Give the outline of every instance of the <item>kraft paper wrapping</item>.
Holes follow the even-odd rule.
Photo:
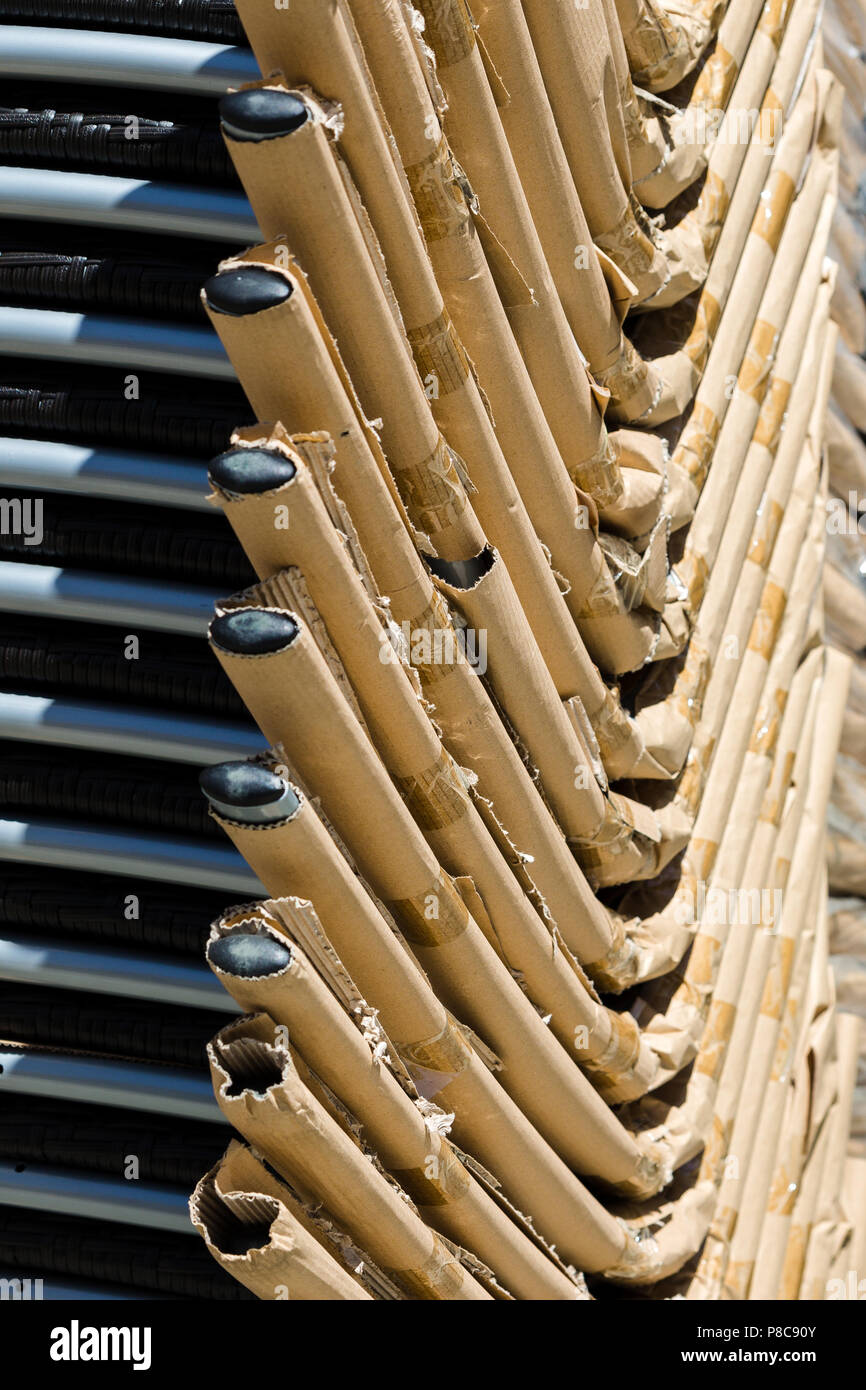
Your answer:
[[[777,1299],[811,1137],[823,1128],[830,1112],[835,1068],[831,1054],[836,1028],[836,1019],[827,963],[828,947],[825,919],[816,944],[800,1037],[793,1051],[788,1083],[790,1087],[784,1124],[780,1130],[772,1175],[767,1188],[766,1206],[756,1246],[749,1295],[750,1300]]]
[[[665,833],[652,814],[635,805],[633,814],[638,817],[637,836],[606,799],[594,776],[585,752],[539,658],[533,656],[532,635],[499,559],[494,555],[486,573],[470,588],[458,588],[441,580],[438,587],[459,607],[476,631],[487,631],[496,623],[500,639],[493,644],[488,675],[495,693],[540,775],[541,787],[567,837],[572,840],[591,880],[621,883],[637,876],[650,876],[683,845],[680,841],[657,848]]]
[[[733,90],[736,78],[754,35],[756,25],[774,35],[781,35],[792,0],[773,0],[772,4],[762,5],[760,0],[742,0],[728,6],[719,26],[716,44],[703,67],[693,90],[691,100],[691,105],[707,108],[725,108]]]
[[[735,44],[739,54],[734,62],[723,33],[701,71],[688,104],[682,112],[671,117],[669,138],[672,148],[658,175],[634,185],[647,206],[662,207],[695,180],[706,167],[721,123],[722,129],[739,127],[737,138],[748,142],[751,131],[752,114],[764,96],[768,78],[776,59],[792,6],[788,0],[778,4],[764,6],[757,29],[751,30],[757,10],[753,2],[729,7],[722,22],[723,28],[733,20],[739,32]],[[673,240],[688,234],[688,228],[675,229]]]
[[[767,89],[750,139],[744,139],[743,117],[756,108],[766,83],[765,73],[750,74],[748,62],[738,86],[712,152],[704,186],[696,205],[672,233],[700,246],[701,272],[693,279],[686,273],[673,277],[664,291],[646,307],[667,308],[667,312],[645,317],[635,338],[642,351],[656,357],[689,335],[686,345],[698,371],[702,371],[763,191],[770,195],[769,182],[777,158],[787,159],[782,144],[787,124],[794,120],[802,132],[788,136],[788,143],[810,138],[813,124],[813,79],[802,66],[812,56],[809,41],[816,25],[813,0],[808,25],[801,24],[802,6],[797,6],[798,20],[787,34],[773,74],[773,86]],[[697,315],[689,297],[699,290]]]
[[[754,637],[757,646],[774,641],[774,627],[790,589],[800,553],[806,540],[820,471],[820,436],[825,404],[826,368],[832,345],[832,333],[824,346],[823,364],[810,347],[795,383],[794,397],[781,448],[761,508],[722,632],[712,586],[707,598],[707,634],[719,654],[710,679],[690,758],[687,785],[680,785],[691,806],[699,804],[707,772],[715,752],[719,730],[729,707],[739,670],[738,657]],[[794,490],[785,507],[774,491],[781,478],[786,488],[793,468],[797,468]]]
[[[740,726],[745,723],[746,739],[750,728],[749,710],[733,702],[719,742],[723,757],[730,724],[736,726],[739,750],[733,778],[724,760],[714,764],[693,836],[685,858],[679,895],[672,912],[691,932],[693,939],[690,953],[678,970],[642,990],[632,1008],[648,1043],[659,1053],[664,1074],[676,1074],[695,1056],[704,1031],[733,914],[754,912],[756,906],[752,898],[735,898],[732,915],[730,891],[745,885],[757,892],[762,912],[766,905],[759,895],[765,882],[745,881],[742,877],[749,845],[758,820],[776,738],[765,748],[746,748]],[[682,1149],[682,1161],[693,1155],[696,1138],[702,1131],[692,1125],[694,1108],[712,1098],[702,1096],[702,1082],[697,1082],[680,1111],[675,1130]],[[792,612],[789,621],[796,651],[802,642],[800,617]],[[785,676],[777,669],[767,683],[773,700]],[[723,809],[716,813],[717,798],[724,802]]]
[[[341,355],[369,419],[379,419],[383,447],[413,522],[442,557],[460,560],[478,552],[485,538],[461,474],[468,462],[448,454],[449,443],[459,450],[457,439],[443,440],[421,381],[375,268],[329,143],[324,110],[309,96],[307,121],[290,135],[260,140],[233,139],[223,128],[227,147],[266,237],[286,235],[291,252],[304,248],[305,267],[313,292],[332,334],[339,340]],[[483,410],[458,344],[452,344],[455,373],[464,377],[463,405],[470,407],[477,401],[470,431],[461,430],[462,443],[472,435],[476,452],[496,444],[479,429]],[[454,403],[456,393],[439,391],[442,405]]]
[[[452,879],[441,869],[393,785],[363,729],[353,715],[308,630],[299,624],[297,637],[285,649],[263,656],[236,655],[211,642],[224,669],[271,744],[281,745],[304,783],[322,800],[323,809],[376,895],[385,902],[444,1001],[471,1024],[503,1061],[502,1084],[563,1158],[578,1170],[612,1184],[651,1190],[662,1178],[661,1162],[652,1151],[645,1153],[625,1131],[559,1042],[551,1035],[463,901]]]
[[[691,416],[674,453],[674,460],[689,473],[698,490],[702,487],[729,400],[726,390],[728,377],[739,368],[758,317],[758,310],[774,264],[784,265],[777,253],[813,133],[814,116],[810,101],[814,89],[810,86],[784,131],[747,237],[731,260],[719,259],[726,248],[721,244],[701,296],[696,331],[680,351],[695,362],[695,369],[702,372]],[[798,250],[794,232],[785,239],[791,253]],[[829,182],[829,160],[817,161]],[[816,172],[812,177],[812,185],[820,175]]]
[[[636,286],[638,303],[658,291],[670,275],[662,236],[649,222],[630,190],[632,177],[624,115],[613,72],[609,35],[601,0],[578,11],[575,6],[539,0],[524,0],[524,9],[542,74],[575,184],[596,244]]]
[[[698,866],[709,854],[714,857],[735,791],[736,777],[750,743],[774,738],[806,636],[812,601],[819,582],[823,553],[823,510],[813,503],[813,513],[808,531],[794,566],[789,591],[770,576],[766,581],[747,647],[740,663],[727,717],[716,742],[685,862],[688,867]],[[775,554],[770,575],[781,558]]]
[[[699,232],[709,264],[723,235],[729,245],[744,242],[765,179],[768,160],[777,145],[803,81],[804,66],[814,42],[818,10],[817,0],[799,0],[788,12],[790,16],[779,51],[754,37],[730,100],[730,108],[710,152],[706,182],[696,207],[685,215],[684,223],[692,222]],[[760,100],[760,110],[750,140],[743,140],[743,114],[754,110]],[[723,249],[719,254],[722,261],[729,262],[731,253]]]
[[[482,216],[519,273],[524,284],[515,283],[515,294],[505,282],[498,287],[544,414],[565,459],[590,459],[598,450],[603,434],[601,415],[592,392],[582,356],[559,299],[499,115],[474,28],[463,0],[420,0],[417,7],[425,22],[424,41],[436,58],[436,74],[448,101],[444,131],[479,201]],[[496,92],[503,86],[497,75]]]
[[[739,1212],[731,1242],[725,1282],[730,1298],[747,1299],[750,1295],[758,1247],[765,1225],[764,1217],[779,1148],[788,1149],[805,1117],[798,1113],[801,1098],[791,1086],[790,1075],[796,1060],[795,1048],[797,1034],[804,1008],[809,973],[816,949],[814,928],[807,928],[797,943],[795,959],[783,1010],[770,1074],[764,1093],[739,1204]]]
[[[274,1023],[262,1014],[241,1019],[220,1031],[207,1048],[216,1098],[226,1118],[283,1175],[311,1199],[321,1201],[330,1213],[412,1299],[483,1300],[491,1297],[370,1161],[302,1079]]]
[[[428,250],[444,299],[476,366],[494,416],[498,437],[515,477],[524,457],[534,457],[554,475],[563,461],[570,476],[601,505],[619,498],[623,489],[615,448],[600,425],[604,392],[598,410],[585,411],[582,425],[576,435],[555,440],[510,327],[504,304],[532,305],[531,287],[483,217],[475,193],[448,146],[398,0],[384,0],[381,5],[355,0],[354,9],[369,61],[399,149],[427,243]]]
[[[856,1080],[859,1045],[860,1021],[855,1015],[840,1013],[837,1017],[838,1085],[837,1095],[828,1118],[828,1137],[815,1216],[810,1234],[799,1292],[799,1299],[822,1300],[828,1296],[828,1277],[838,1246],[844,1241],[849,1224],[840,1201],[850,1125],[852,1099]]]
[[[409,634],[442,633],[441,651],[457,654],[444,665],[409,650],[448,748],[457,762],[477,773],[479,792],[492,803],[496,821],[519,852],[532,857],[531,878],[572,949],[594,976],[626,981],[637,967],[630,952],[622,949],[607,913],[595,898],[568,849],[564,838],[542,806],[518,753],[476,673],[464,658],[442,601],[436,594],[401,517],[401,507],[375,436],[355,411],[333,345],[326,342],[296,266],[286,278],[293,291],[290,298],[278,307],[243,319],[212,313],[211,318],[261,419],[282,420],[289,429],[312,431],[326,429],[336,444],[334,483],[347,506],[380,592],[390,600],[391,612],[398,625],[408,623]],[[264,342],[293,365],[292,372],[279,375],[262,371]],[[257,249],[253,257],[267,256],[267,249]]]
[[[635,84],[652,92],[664,92],[675,86],[694,68],[720,23],[724,8],[724,0],[706,0],[700,5],[675,7],[663,4],[658,0],[617,0],[616,9]]]
[[[505,1092],[435,994],[409,952],[377,908],[308,803],[303,800],[293,816],[273,826],[247,826],[212,813],[274,898],[296,895],[311,901],[327,936],[365,998],[377,1010],[383,1026],[420,1093],[454,1115],[454,1133],[458,1142],[501,1181],[508,1196],[565,1259],[588,1271],[603,1269],[619,1260],[626,1242],[625,1233],[566,1167]]]
[[[479,892],[497,944],[511,969],[522,973],[530,999],[550,1018],[551,1030],[575,1055],[607,1098],[641,1093],[652,1078],[654,1063],[634,1030],[596,1001],[568,950],[551,949],[557,935],[531,904],[481,818],[463,774],[444,749],[379,615],[330,519],[318,487],[327,488],[327,473],[320,484],[302,455],[326,446],[298,440],[295,446],[274,436],[264,442],[295,460],[295,478],[270,493],[239,496],[216,492],[216,498],[241,538],[279,535],[280,559],[295,561],[341,660],[377,748],[416,821],[444,868],[457,878],[469,877]],[[296,594],[286,577],[278,575],[221,606],[221,611],[252,606],[281,609],[290,608]],[[276,533],[272,523],[275,505],[285,510],[287,526]]]
[[[321,1240],[302,1224],[287,1202],[293,1200],[287,1185],[278,1182],[250,1155],[252,1171],[246,1179],[251,1185],[242,1187],[225,1173],[226,1159],[240,1145],[234,1140],[228,1154],[199,1181],[190,1200],[190,1216],[213,1258],[231,1275],[262,1300],[335,1301],[369,1300],[374,1296],[328,1252]],[[246,1236],[252,1243],[242,1254],[236,1249]]]
[[[771,460],[769,448],[783,424],[795,378],[805,355],[811,355],[813,373],[820,365],[824,343],[815,328],[823,327],[829,307],[830,288],[817,300],[833,203],[833,196],[824,196],[820,180],[811,187],[808,176],[802,195],[810,195],[800,209],[798,199],[783,236],[778,268],[765,292],[716,443],[713,462],[699,500],[678,573],[690,591],[693,609],[700,608],[708,569],[715,590],[729,599],[747,545],[751,524]],[[717,626],[702,637],[712,652],[719,635]],[[800,386],[811,379],[800,375]]]
[[[832,765],[847,694],[849,663],[842,655],[828,648],[824,682],[809,763],[808,790],[790,854],[790,870],[785,884],[781,919],[769,936],[770,956],[759,1007],[749,1037],[745,1036],[753,1015],[746,999],[737,1019],[719,1085],[714,1123],[717,1143],[705,1152],[704,1168],[713,1165],[722,1179],[704,1275],[711,1283],[722,1278],[766,1089],[769,1080],[799,943],[810,911],[815,917],[824,881],[821,869],[821,842],[832,777]],[[726,1164],[725,1155],[734,1155],[736,1164]],[[755,939],[760,953],[761,935]]]
[[[407,1094],[394,1073],[377,1054],[378,1044],[365,1035],[357,1005],[354,1019],[317,973],[299,946],[293,941],[288,964],[276,972],[255,978],[220,968],[209,955],[210,967],[247,1014],[262,1012],[287,1029],[293,1048],[363,1126],[366,1141],[417,1206],[424,1221],[452,1241],[475,1252],[508,1291],[523,1299],[575,1299],[579,1292],[573,1280],[527,1237],[472,1175],[450,1143]],[[285,923],[305,916],[305,931],[320,932],[310,905],[291,899],[252,919],[237,910],[213,925],[210,944],[241,934],[285,942]]]
[[[611,392],[610,407],[618,407],[618,418],[637,418],[650,406],[657,388],[651,368],[641,361],[624,338],[621,327],[624,308],[617,312],[605,278],[560,140],[520,0],[508,0],[503,4],[486,2],[473,7],[473,15],[487,51],[508,92],[508,101],[499,107],[499,113],[558,294],[573,333],[598,383]]]
[[[805,463],[796,459],[811,420],[821,426],[825,412],[835,331],[827,328],[830,284],[826,282],[814,305],[814,317],[794,370],[781,368],[773,377],[745,461],[718,550],[718,555],[700,612],[697,629],[707,649],[716,654],[723,639],[730,646],[732,637],[738,644],[747,638],[743,619],[752,604],[740,597],[740,586],[745,578],[751,597],[759,569],[767,570],[780,527],[786,523],[792,485]],[[796,491],[798,505],[807,506],[816,489],[821,449],[820,440],[802,453],[811,460],[814,475],[800,481]],[[750,516],[754,518],[749,538],[742,537]],[[763,490],[750,486],[753,469]],[[703,714],[710,724],[709,691]],[[752,512],[741,516],[740,507],[752,506]],[[785,347],[788,324],[779,347]]]

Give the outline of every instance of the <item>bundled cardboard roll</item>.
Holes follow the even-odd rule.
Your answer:
[[[357,1013],[354,1020],[315,969],[291,935],[291,928],[301,917],[304,931],[316,936],[318,924],[310,906],[297,900],[283,900],[245,916],[242,910],[231,911],[213,926],[207,953],[211,968],[246,1012],[266,1012],[275,1023],[286,1027],[293,1048],[363,1126],[366,1141],[417,1206],[424,1221],[461,1246],[472,1250],[491,1268],[503,1287],[522,1299],[574,1299],[580,1295],[577,1285],[493,1200],[448,1141],[411,1100],[378,1048],[362,1031]]]
[[[462,773],[446,752],[391,641],[393,637],[350,557],[352,543],[341,539],[334,522],[350,527],[328,482],[325,441],[299,440],[293,444],[279,432],[245,448],[238,446],[212,462],[210,475],[216,498],[240,536],[260,558],[271,535],[278,535],[281,560],[293,560],[336,648],[378,750],[412,814],[441,863],[455,877],[472,879],[490,918],[497,944],[512,969],[522,972],[531,999],[549,1015],[553,1032],[575,1055],[607,1098],[638,1094],[651,1080],[654,1062],[627,1021],[603,1007],[587,988],[582,973],[564,950],[551,950],[551,932],[492,838]],[[253,606],[284,610],[305,597],[290,573],[282,572],[219,609]],[[285,511],[286,526],[277,532],[273,525],[275,507]]]
[[[356,412],[333,345],[329,348],[296,266],[291,272],[276,272],[289,290],[287,299],[255,314],[212,314],[213,321],[262,419],[281,419],[289,429],[314,433],[325,428],[336,444],[334,483],[347,507],[380,592],[389,598],[394,619],[410,633],[410,655],[453,757],[477,773],[480,793],[492,801],[496,822],[520,853],[532,856],[532,878],[569,944],[592,975],[627,984],[642,967],[591,892],[557,827],[541,803],[518,753],[475,672],[466,659],[446,611],[413,544],[398,495],[388,487],[390,476],[374,435]],[[263,333],[293,365],[293,372],[279,375],[262,371]],[[428,632],[431,642],[415,641]]]
[[[248,1149],[248,1168],[241,1179],[233,1152],[242,1148],[234,1140],[227,1155],[199,1181],[190,1200],[190,1217],[212,1256],[226,1271],[262,1300],[337,1301],[367,1301],[373,1297],[358,1278],[349,1273],[311,1230],[301,1221],[294,1195],[285,1184],[278,1183]]]
[[[453,880],[443,872],[391,782],[368,737],[353,714],[307,628],[296,617],[259,610],[236,610],[211,624],[211,643],[220,663],[271,743],[281,745],[352,855],[374,892],[385,902],[444,1001],[482,1035],[503,1061],[502,1083],[559,1153],[578,1170],[618,1186],[651,1189],[663,1179],[664,1163],[657,1151],[645,1151],[621,1126],[559,1042],[553,1038],[472,915]]]
[[[605,73],[611,62],[608,28],[600,0],[580,11],[569,5],[551,5],[542,0],[525,0],[524,8],[544,80],[575,183],[595,243],[636,286],[638,303],[658,291],[671,273],[660,234],[652,228],[631,192],[631,173],[626,129],[619,92]]]
[[[303,1080],[274,1023],[264,1014],[246,1017],[222,1030],[207,1047],[216,1098],[228,1121],[311,1201],[320,1200],[339,1223],[372,1254],[374,1259],[411,1299],[477,1301],[492,1297],[435,1233],[428,1228],[366,1157],[352,1138]]]
[[[421,1094],[455,1114],[455,1138],[502,1182],[507,1194],[567,1260],[586,1270],[602,1270],[619,1262],[627,1243],[625,1233],[566,1167],[505,1092],[431,988],[406,947],[361,884],[308,803],[278,776],[256,774],[258,805],[250,805],[248,765],[230,765],[206,773],[204,785],[215,817],[274,898],[296,895],[311,901],[328,937],[365,998],[379,1011],[382,1023]]]
[[[559,297],[581,351],[586,355],[597,383],[611,392],[609,409],[619,419],[638,419],[651,404],[659,387],[651,367],[641,360],[623,334],[621,324],[633,289],[605,257],[606,268],[594,245],[559,136],[520,0],[508,0],[503,4],[483,3],[472,10],[485,46],[510,98],[498,110]],[[612,279],[609,287],[604,277],[604,267]]]

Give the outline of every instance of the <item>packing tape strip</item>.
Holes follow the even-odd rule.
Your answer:
[[[430,1154],[423,1168],[391,1169],[392,1174],[412,1200],[420,1207],[439,1207],[460,1201],[471,1187],[471,1179],[458,1156],[446,1139],[440,1139],[438,1153]]]
[[[469,797],[453,759],[444,747],[435,763],[423,771],[408,777],[394,777],[394,781],[407,807],[422,831],[438,830],[458,822],[467,814],[470,804]]]
[[[762,191],[750,232],[762,238],[776,254],[783,229],[794,198],[795,184],[787,172],[779,169],[772,171],[766,188]]]
[[[412,898],[390,901],[385,904],[397,920],[403,934],[410,943],[425,949],[439,947],[457,939],[468,929],[471,919],[469,912],[451,880],[441,870],[438,882],[425,893]]]
[[[410,1043],[394,1043],[401,1060],[410,1074],[420,1094],[426,1099],[431,1100],[467,1069],[473,1056],[473,1050],[463,1033],[452,1019],[448,1019],[442,1031],[431,1038]]]
[[[463,386],[471,374],[469,359],[448,313],[445,309],[442,314],[433,322],[414,329],[407,329],[406,333],[418,369],[426,388],[432,377],[438,397],[450,394]]]
[[[383,1267],[383,1271],[419,1300],[437,1300],[446,1301],[456,1298],[463,1286],[467,1273],[442,1239],[436,1232],[431,1231],[433,1251],[424,1265],[417,1269],[401,1270]]]
[[[451,153],[447,140],[443,137],[428,157],[404,168],[425,240],[429,243],[461,234],[471,220],[470,208],[467,199],[467,186]]]
[[[754,619],[748,643],[748,650],[756,652],[768,662],[775,646],[787,601],[786,591],[772,580],[766,580],[759,607]]]
[[[705,290],[700,295],[693,327],[683,347],[684,353],[702,374],[705,367],[718,327],[721,315],[721,306],[712,294]]]
[[[724,1000],[712,999],[703,1035],[697,1057],[694,1064],[695,1071],[715,1081],[720,1077],[726,1053],[727,1044],[731,1035],[736,1015],[736,1007]]]
[[[770,561],[784,514],[784,508],[774,499],[770,499],[762,504],[757,517],[756,524],[747,552],[747,559],[766,571]]]
[[[738,376],[737,387],[760,405],[763,401],[768,389],[771,368],[779,338],[779,330],[775,325],[759,318],[755,323],[746,349]]]
[[[440,434],[437,445],[431,455],[421,463],[409,468],[402,468],[396,474],[416,528],[424,534],[433,534],[456,522],[468,507],[468,497],[456,465],[454,453]]]
[[[763,702],[757,715],[749,746],[749,751],[765,757],[771,756],[775,748],[788,698],[788,691],[777,688],[773,693],[768,703]]]
[[[476,46],[476,33],[467,0],[414,0],[415,7],[423,16],[425,22],[424,39],[434,51],[438,66],[443,69],[453,65],[467,57]]]

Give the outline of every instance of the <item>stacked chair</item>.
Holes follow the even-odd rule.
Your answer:
[[[0,855],[12,865],[0,905],[0,1264],[98,1296],[388,1300],[807,1299],[838,1297],[866,1242],[862,1170],[846,1158],[859,1051],[859,1019],[835,1008],[825,831],[853,664],[824,634],[829,489],[825,420],[838,347],[839,267],[827,254],[837,195],[843,88],[824,58],[818,0],[665,6],[656,0],[306,0],[224,3],[1,0],[8,95],[0,115],[0,471],[2,475]]]

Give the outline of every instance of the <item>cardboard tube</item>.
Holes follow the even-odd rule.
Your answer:
[[[743,466],[764,407],[757,445],[777,437],[805,351],[813,356],[813,373],[820,365],[823,343],[811,329],[823,322],[829,309],[829,292],[816,304],[834,199],[807,180],[803,193],[815,194],[802,207],[803,222],[793,211],[780,249],[781,265],[764,295],[717,443],[718,468],[711,468],[701,495],[678,572],[689,587],[694,608],[700,608],[708,572],[714,570],[714,584],[729,595],[747,547],[750,523],[761,495],[771,457],[767,449],[749,454],[750,469]],[[719,630],[711,629],[707,646],[713,651]],[[809,236],[805,255],[799,254],[805,236]],[[721,569],[713,570],[720,555]]]
[[[375,893],[387,904],[441,996],[485,1038],[503,1061],[502,1084],[568,1163],[611,1184],[657,1182],[661,1169],[655,1155],[642,1153],[542,1021],[470,913],[451,878],[444,874],[391,782],[364,730],[353,716],[313,638],[296,617],[259,610],[236,610],[211,624],[211,641],[215,654],[270,743],[282,746],[304,782],[320,797],[325,812]]]
[[[622,312],[616,312],[558,133],[520,1],[508,0],[502,4],[484,0],[472,10],[485,47],[510,96],[498,110],[562,306],[575,336],[599,384],[611,392],[611,407],[616,407],[619,419],[637,419],[654,399],[656,384],[651,368],[637,357],[621,330]]]
[[[382,444],[413,522],[443,557],[458,559],[477,552],[484,540],[461,475],[462,461],[452,455],[435,422],[419,376],[378,277],[328,143],[326,115],[317,102],[281,87],[249,88],[225,97],[221,105],[223,133],[230,153],[267,237],[288,233],[291,246],[306,243],[314,292],[333,334],[339,338],[341,352],[369,419],[380,418]],[[232,271],[227,270],[208,282],[205,293],[211,307],[217,310]],[[301,107],[304,119],[290,117],[295,107]],[[267,128],[279,123],[278,134]]]
[[[749,1064],[745,1074],[733,1075],[733,1065],[741,1053],[738,1046],[731,1045],[721,1079],[717,1104],[726,1106],[732,1118],[731,1096],[738,1097],[727,1150],[738,1158],[737,1170],[728,1172],[721,1185],[713,1231],[724,1245],[730,1241],[753,1146],[780,1029],[783,1008],[795,961],[795,952],[814,893],[816,863],[821,864],[820,848],[832,776],[833,752],[837,744],[848,685],[849,666],[845,658],[831,649],[827,654],[826,678],[810,762],[808,798],[791,861],[791,873],[786,885],[781,921],[772,937],[772,954],[758,1015],[748,1050]]]
[[[629,952],[616,944],[613,924],[588,887],[555,824],[541,804],[522,761],[475,672],[464,659],[442,602],[436,595],[401,517],[399,498],[388,487],[389,475],[372,431],[365,429],[355,412],[337,364],[329,352],[295,269],[287,281],[293,293],[263,317],[213,315],[214,323],[261,418],[281,419],[291,430],[327,430],[336,444],[335,485],[347,506],[380,591],[389,597],[395,621],[408,624],[410,633],[444,632],[443,650],[457,654],[449,665],[424,665],[415,657],[425,695],[434,707],[447,747],[458,762],[478,774],[480,794],[491,799],[495,816],[521,854],[532,855],[532,878],[568,943],[593,975],[614,981],[629,969]],[[291,373],[265,375],[260,371],[262,334],[267,332],[280,355],[294,364]]]
[[[743,607],[735,574],[768,567],[798,466],[797,451],[809,429],[809,417],[823,421],[829,388],[835,331],[827,326],[831,286],[827,280],[810,308],[813,320],[803,333],[789,334],[787,323],[780,344],[780,357],[757,422],[719,544],[712,582],[706,589],[697,626],[699,638],[715,658],[725,629],[726,640],[733,633],[732,618],[738,634]],[[782,348],[792,347],[791,338],[796,337],[798,363],[784,363],[781,359]],[[815,467],[819,450],[812,448],[808,452]],[[743,533],[751,521],[752,535],[744,540]],[[751,484],[753,473],[757,475],[757,488]],[[711,717],[705,702],[705,718]],[[804,504],[811,499],[803,493]]]
[[[231,911],[212,928],[207,955],[212,969],[246,1013],[265,1012],[279,1025],[284,1025],[304,1061],[365,1127],[367,1143],[416,1204],[424,1222],[479,1257],[493,1271],[505,1289],[522,1299],[574,1300],[580,1294],[573,1280],[513,1222],[477,1181],[448,1141],[427,1122],[386,1063],[379,1059],[360,1029],[360,1019],[352,1020],[295,942],[287,944],[284,920],[311,913],[309,905],[290,900],[250,917]]]
[[[461,1146],[480,1160],[502,1183],[511,1201],[529,1215],[546,1240],[580,1268],[600,1270],[620,1260],[626,1240],[624,1232],[561,1161],[495,1079],[437,997],[307,802],[295,794],[295,808],[265,824],[249,822],[249,809],[238,801],[228,807],[219,774],[206,788],[215,818],[275,898],[297,895],[311,901],[327,935],[364,997],[377,1009],[383,1025],[421,1094],[455,1115],[454,1134]]]
[[[619,94],[611,80],[609,35],[600,2],[576,13],[571,6],[551,5],[544,0],[524,0],[524,9],[545,84],[576,187],[596,243],[637,287],[639,301],[658,291],[669,273],[663,254],[641,221],[637,206],[629,200],[631,177],[627,138]]]
[[[192,1221],[213,1257],[226,1271],[262,1300],[341,1301],[369,1300],[373,1296],[335,1260],[277,1197],[258,1191],[220,1190],[216,1180],[222,1166],[222,1160],[199,1181],[189,1203]]]
[[[796,1109],[799,1098],[792,1088],[789,1073],[794,1067],[796,1035],[803,1014],[809,973],[816,950],[814,925],[809,922],[799,940],[773,1058],[771,1073],[764,1093],[747,1171],[742,1187],[737,1220],[731,1242],[724,1287],[740,1299],[749,1299],[758,1246],[764,1226],[763,1220],[781,1136],[783,1149],[790,1130],[797,1125]]]
[[[655,308],[675,304],[707,282],[704,301],[709,308],[722,305],[730,285],[731,274],[741,254],[767,173],[767,160],[772,157],[801,90],[806,62],[815,38],[817,0],[798,1],[791,14],[777,58],[774,44],[752,43],[730,99],[728,110],[709,154],[706,178],[697,204],[673,231],[672,236],[689,244],[700,243],[703,264],[695,277],[692,266],[681,270],[646,307]],[[742,121],[761,105],[750,141],[743,140]]]
[[[613,444],[598,426],[600,412],[587,414],[585,421],[596,429],[590,449],[586,449],[586,426],[575,436],[555,440],[515,340],[499,292],[510,302],[532,303],[530,285],[479,214],[474,194],[445,141],[416,46],[397,0],[352,0],[352,7],[413,194],[433,267],[450,311],[475,364],[491,406],[501,444],[529,508],[533,497],[521,484],[521,460],[532,458],[555,476],[563,464],[573,480],[603,506],[622,496],[623,485]],[[476,217],[484,242],[483,250],[476,225]]]
[[[431,454],[425,483],[407,451],[417,447],[407,418],[408,434],[397,435],[401,417],[392,397],[396,386],[407,393],[406,345],[390,309],[328,141],[320,107],[307,97],[308,118],[294,130],[262,136],[263,114],[246,110],[255,102],[280,108],[301,98],[273,85],[265,89],[245,89],[224,99],[222,107],[225,140],[267,237],[286,233],[291,245],[305,247],[305,262],[315,297],[338,340],[350,375],[371,417],[398,415],[394,427],[384,424],[383,441],[412,520],[445,560],[467,559],[482,547],[469,542],[482,536],[481,525],[500,549],[540,639],[544,643],[567,696],[593,692],[599,681],[572,625],[560,591],[503,456],[469,362],[444,310],[434,322],[405,324],[418,370],[412,374],[416,414],[433,415],[468,469],[473,502],[465,498],[459,535],[453,510],[420,506],[424,494],[436,492],[438,462]],[[565,552],[564,564],[582,577],[592,560],[594,535],[578,525],[580,507],[573,486],[561,466],[558,471],[564,538],[556,550]],[[472,530],[468,518],[474,509],[481,523]],[[597,570],[604,558],[596,551]]]
[[[211,463],[211,476],[217,499],[240,538],[274,535],[274,509],[285,511],[286,527],[280,530],[282,559],[291,558],[297,565],[340,656],[378,750],[415,819],[441,864],[454,876],[471,878],[480,895],[500,949],[511,968],[522,973],[530,997],[550,1018],[552,1032],[576,1057],[606,1098],[640,1093],[652,1077],[652,1059],[620,1016],[604,1009],[587,989],[582,973],[562,950],[551,950],[551,930],[521,887],[485,825],[460,772],[443,747],[349,554],[350,543],[341,541],[334,523],[349,527],[348,517],[328,515],[325,497],[333,509],[339,505],[325,474],[319,482],[303,455],[314,460],[320,445],[299,441],[295,448],[279,432],[261,441],[268,447],[238,447]],[[277,609],[291,606],[292,590],[278,574],[254,591],[248,591],[226,607],[256,604]],[[246,491],[248,472],[250,487],[271,481],[277,486],[264,491]]]
[[[342,1226],[364,1247],[411,1299],[484,1300],[491,1296],[400,1197],[304,1083],[287,1048],[279,1045],[277,1028],[266,1014],[241,1019],[219,1032],[207,1048],[216,1099],[229,1122],[262,1152],[265,1158],[313,1201],[319,1200]]]
[[[851,1118],[851,1105],[857,1074],[860,1028],[860,1019],[855,1015],[840,1013],[837,1017],[838,1079],[836,1099],[828,1117],[828,1137],[816,1210],[805,1258],[799,1293],[801,1299],[822,1300],[827,1297],[827,1280],[836,1247],[841,1243],[846,1225],[844,1212],[839,1200],[842,1189]]]
[[[463,0],[418,0],[425,23],[424,38],[435,54],[437,76],[447,95],[446,134],[479,199],[483,214],[532,292],[529,298],[519,285],[515,294],[507,294],[505,281],[499,288],[537,395],[559,447],[566,457],[590,458],[597,449],[603,427],[581,355],[558,296],[499,116],[476,38],[476,32]]]
[[[617,0],[616,8],[633,78],[637,85],[652,92],[663,92],[677,85],[697,64],[719,23],[724,9],[722,0],[687,7],[684,12],[670,11],[658,0]]]

